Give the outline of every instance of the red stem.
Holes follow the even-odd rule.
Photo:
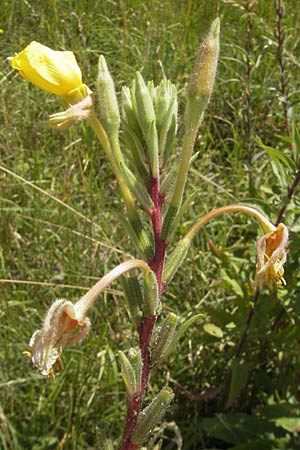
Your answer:
[[[128,405],[125,426],[120,450],[136,450],[139,446],[131,442],[131,437],[140,413],[145,392],[152,366],[151,357],[149,350],[149,344],[152,336],[153,330],[157,318],[156,314],[148,317],[144,317],[137,329],[139,337],[139,344],[142,360],[142,366],[141,383],[139,391],[133,397]],[[167,245],[160,237],[163,222],[162,217],[162,207],[165,199],[159,193],[159,179],[152,179],[149,191],[154,206],[151,212],[151,217],[154,240],[154,256],[152,260],[148,262],[150,267],[155,273],[158,285],[159,297],[161,296],[164,288],[162,281],[162,276],[165,253]]]

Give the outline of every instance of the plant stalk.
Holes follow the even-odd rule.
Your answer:
[[[157,317],[155,314],[148,317],[144,317],[137,329],[142,360],[142,370],[140,387],[139,391],[134,395],[127,408],[127,412],[124,431],[120,450],[136,450],[139,446],[131,442],[131,437],[137,422],[141,409],[152,366],[151,357],[149,347]],[[163,224],[162,209],[164,201],[164,197],[159,193],[159,179],[152,178],[148,191],[154,204],[151,214],[152,225],[154,240],[154,257],[148,263],[151,268],[155,273],[158,285],[159,297],[161,297],[164,287],[162,281],[162,274],[166,249],[168,245],[160,238]]]

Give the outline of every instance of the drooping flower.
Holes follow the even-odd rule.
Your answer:
[[[47,92],[61,96],[65,107],[66,111],[50,116],[50,122],[51,126],[62,129],[71,126],[75,121],[87,118],[92,110],[93,102],[93,95],[88,86],[82,83],[82,74],[75,57],[73,53],[69,51],[56,51],[33,40],[24,50],[13,57],[8,58],[13,68],[17,69],[22,77],[36,86]]]
[[[64,347],[80,342],[86,337],[91,325],[90,321],[86,316],[87,311],[92,305],[98,296],[115,280],[125,273],[133,269],[141,269],[145,276],[151,269],[145,261],[136,259],[130,259],[120,264],[105,275],[86,293],[74,304],[68,300],[62,299],[56,300],[49,309],[47,313],[41,330],[37,330],[32,336],[29,343],[30,351],[22,353],[30,357],[35,366],[38,368],[42,375],[54,378],[55,376],[53,365],[61,366],[60,356]]]
[[[30,350],[29,354],[34,364],[43,375],[54,379],[55,375],[53,367],[56,363],[61,366],[60,356],[64,347],[77,343],[84,339],[88,332],[90,327],[90,320],[87,318],[79,318],[79,313],[74,306],[72,302],[62,299],[58,299],[52,305],[46,315],[42,329],[35,332],[30,339],[29,346]]]
[[[286,282],[283,276],[284,274],[284,270],[283,266],[286,260],[286,248],[288,241],[288,230],[284,224],[279,224],[278,226],[258,240],[256,247],[258,259],[256,271],[256,285],[260,287],[265,283],[271,290],[275,286],[285,285]]]
[[[69,51],[56,51],[33,40],[24,50],[9,59],[13,68],[17,69],[22,77],[36,86],[50,93],[56,94],[63,97],[75,89],[83,87],[81,71],[73,53]]]

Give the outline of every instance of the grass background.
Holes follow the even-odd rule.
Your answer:
[[[285,1],[282,22],[284,41],[278,48],[278,1],[131,0],[109,1],[2,1],[0,11],[0,126],[0,340],[0,448],[13,450],[96,449],[97,427],[105,426],[117,443],[122,431],[125,409],[125,394],[115,355],[118,349],[126,350],[135,340],[120,285],[116,284],[97,303],[91,312],[93,327],[84,344],[63,352],[65,369],[54,383],[40,377],[22,353],[54,298],[76,299],[105,273],[134,252],[117,216],[122,208],[115,180],[91,129],[84,123],[60,133],[47,127],[48,114],[61,110],[60,100],[26,83],[9,65],[6,59],[35,39],[55,49],[69,49],[75,53],[86,83],[93,89],[99,53],[104,53],[119,92],[122,85],[130,83],[136,70],[141,70],[145,78],[158,83],[164,74],[178,86],[182,113],[185,85],[189,78],[198,48],[216,14],[221,17],[221,52],[214,93],[196,144],[197,155],[190,172],[187,194],[198,188],[199,193],[178,230],[177,238],[186,232],[198,216],[214,207],[238,201],[256,204],[275,221],[297,169],[268,156],[259,144],[259,140],[284,155],[291,155],[284,109],[286,99],[290,133],[299,120],[299,13],[297,0]],[[152,376],[149,392],[154,392],[167,381],[176,393],[165,429],[157,432],[165,437],[163,448],[177,449],[183,437],[183,449],[299,449],[299,335],[299,195],[298,191],[288,205],[284,221],[292,231],[286,273],[287,287],[277,292],[264,291],[259,300],[246,344],[237,369],[232,369],[233,355],[242,332],[253,293],[252,284],[255,268],[254,243],[260,230],[250,219],[240,216],[219,219],[197,237],[184,265],[164,296],[165,308],[183,316],[203,312],[206,323],[212,323],[223,332],[219,337],[207,333],[201,324],[190,330],[174,355]],[[205,389],[218,387],[232,374],[230,392],[210,400],[196,397]],[[281,55],[283,59],[287,98],[283,98]]]

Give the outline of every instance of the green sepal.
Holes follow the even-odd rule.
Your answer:
[[[169,283],[182,263],[185,258],[190,245],[190,241],[191,240],[183,238],[177,245],[168,259],[164,267],[163,272],[162,279],[165,284]]]
[[[159,296],[157,280],[154,272],[153,271],[149,271],[145,276],[144,281],[144,298],[145,312],[145,316],[148,317],[156,314],[158,305],[159,303]]]
[[[130,190],[135,197],[140,203],[144,209],[150,213],[153,207],[153,203],[150,196],[145,187],[135,176],[128,167],[124,164],[120,164],[120,167],[125,179],[128,186]]]
[[[128,396],[130,400],[137,391],[137,384],[135,372],[133,367],[128,359],[122,351],[119,351],[118,353],[121,370],[122,377],[125,385]]]
[[[141,352],[139,348],[138,349],[134,348],[130,348],[129,352],[128,353],[128,357],[135,372],[136,382],[136,392],[140,391],[141,382],[142,370],[142,361]]]
[[[155,337],[153,342],[151,344],[151,361],[153,365],[156,364],[165,358],[166,354],[168,353],[168,349],[172,342],[177,325],[179,321],[179,317],[173,313],[169,313],[159,328],[159,331]]]
[[[165,386],[147,407],[140,412],[137,422],[132,435],[131,442],[136,445],[140,445],[144,442],[148,435],[161,419],[165,413],[174,398],[174,392],[169,388]]]
[[[120,116],[118,104],[113,80],[109,72],[104,56],[100,54],[98,65],[98,74],[96,82],[97,95],[99,116],[100,121],[108,136],[116,136],[118,132],[120,124]]]

